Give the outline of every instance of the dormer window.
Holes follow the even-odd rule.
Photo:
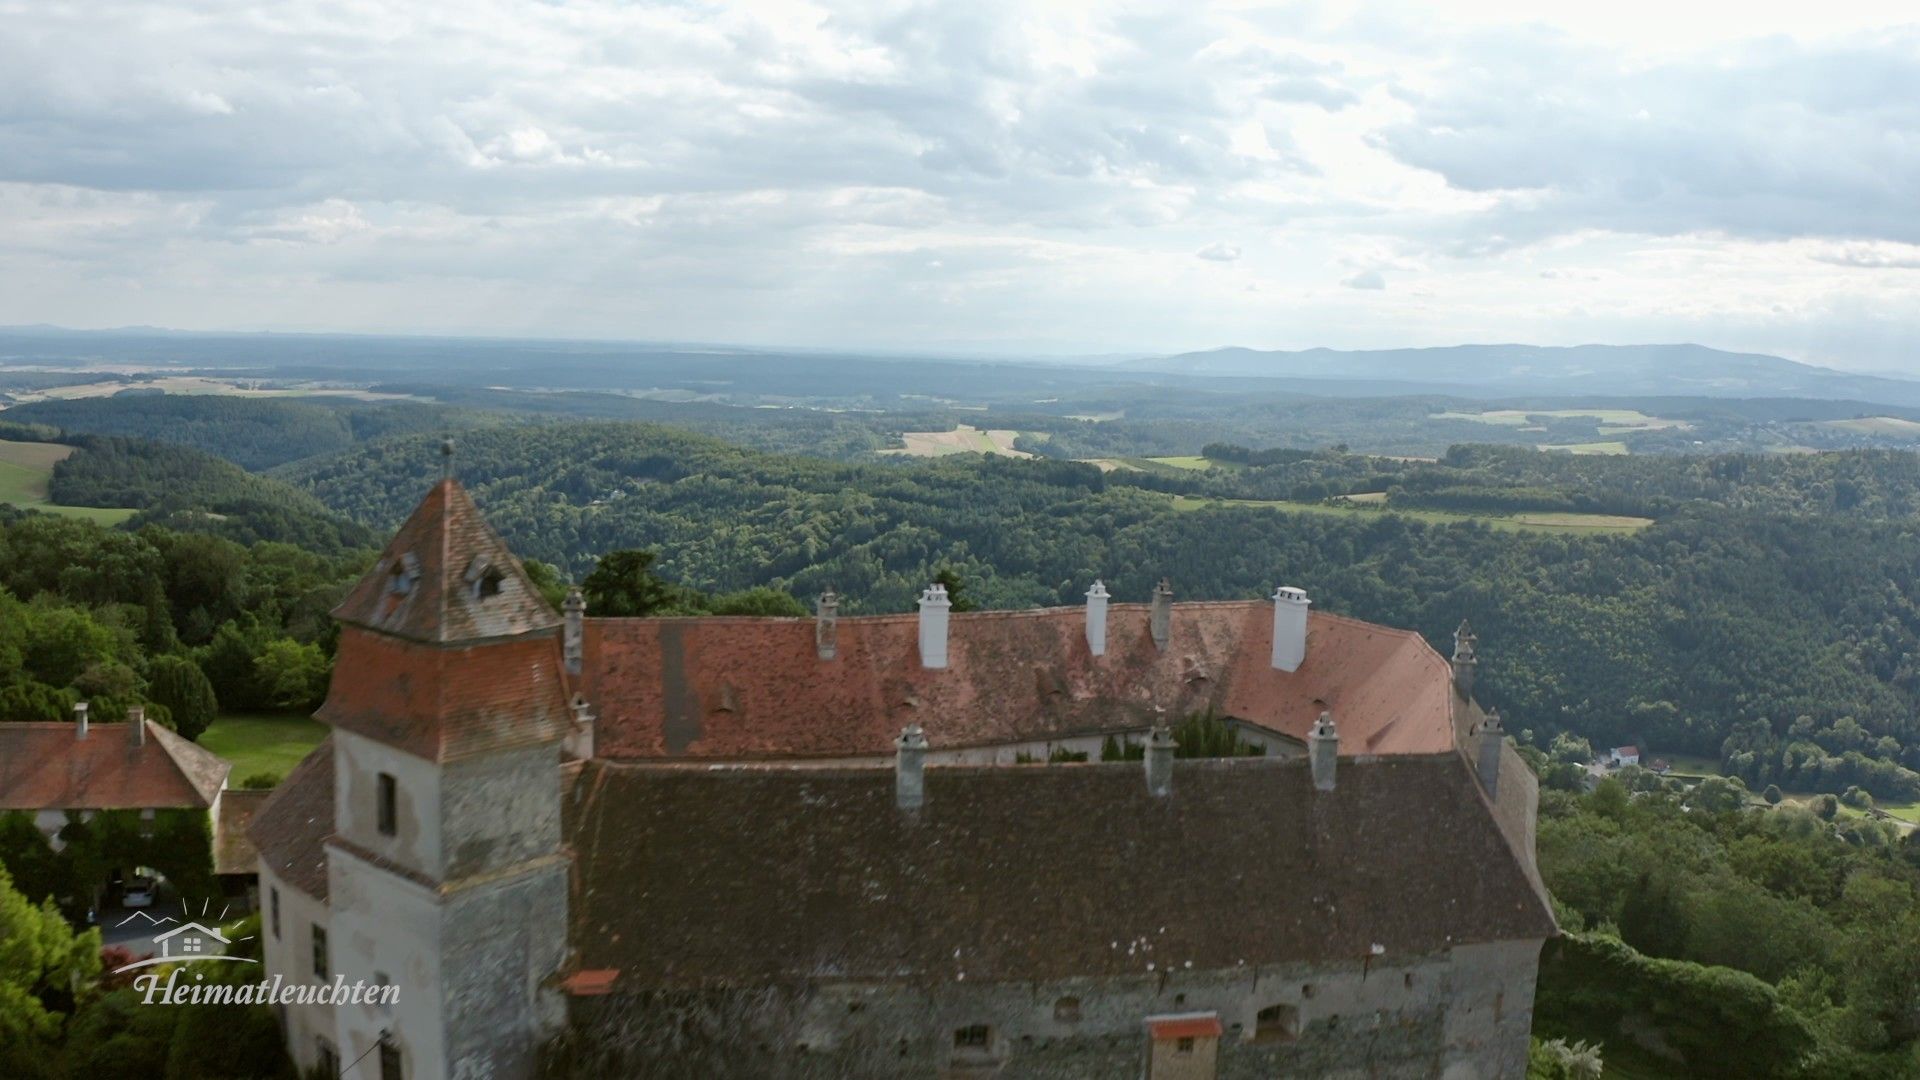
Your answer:
[[[506,575],[485,556],[477,556],[470,564],[464,576],[470,588],[473,599],[483,602],[500,595]]]
[[[409,552],[395,560],[389,569],[388,575],[387,590],[390,595],[397,597],[406,597],[412,593],[419,577],[419,565],[416,557]]]

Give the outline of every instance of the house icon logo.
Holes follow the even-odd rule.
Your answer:
[[[234,942],[217,929],[189,920],[153,935],[154,955],[113,969],[117,973],[164,963],[185,963],[201,961],[220,961],[255,963],[260,962],[247,957],[227,955],[225,949]],[[155,918],[142,912],[129,916],[121,925],[140,917],[160,926],[178,921],[170,917]]]

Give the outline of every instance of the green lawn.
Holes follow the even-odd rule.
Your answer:
[[[1336,503],[1307,503],[1276,500],[1209,499],[1178,495],[1171,497],[1175,511],[1188,512],[1212,506],[1257,506],[1296,512],[1343,515],[1391,513],[1430,523],[1443,524],[1467,521],[1480,521],[1494,528],[1529,531],[1590,533],[1603,532],[1631,532],[1652,524],[1652,519],[1607,515],[1548,512],[1524,513],[1509,516],[1481,515],[1425,509],[1394,509],[1384,511],[1351,501]]]
[[[0,440],[0,503],[10,503],[22,508],[39,510],[88,519],[104,525],[116,524],[132,516],[136,511],[127,509],[55,506],[49,500],[48,485],[53,466],[73,452],[73,448],[66,445]]]
[[[1671,768],[1671,774],[1687,776],[1718,776],[1722,774],[1718,759],[1702,756],[1680,754],[1652,753],[1650,757],[1660,757],[1667,760]]]
[[[200,745],[234,764],[229,783],[236,787],[248,777],[261,773],[269,773],[282,778],[328,733],[324,726],[302,715],[235,713],[222,716],[201,735],[198,741]]]

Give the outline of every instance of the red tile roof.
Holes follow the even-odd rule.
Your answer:
[[[252,818],[273,793],[272,789],[232,789],[223,793],[219,801],[214,828],[214,868],[216,874],[231,874],[250,875],[257,873],[258,854],[248,833]]]
[[[429,760],[443,761],[495,750],[559,740],[567,733],[571,719],[557,635],[545,634],[467,647],[421,645],[347,626],[342,633],[328,697],[314,716],[321,722],[371,738]]]
[[[1209,1012],[1148,1017],[1146,1023],[1153,1041],[1162,1041],[1195,1037],[1219,1037],[1224,1030],[1217,1014]]]
[[[439,643],[469,642],[558,628],[561,619],[528,581],[520,564],[457,482],[447,478],[434,486],[395,535],[373,568],[332,613],[336,619],[415,641]],[[497,594],[482,597],[480,583],[491,572],[497,575]]]
[[[134,742],[132,729],[125,723],[92,724],[86,739],[77,739],[75,725],[63,722],[0,723],[0,810],[87,809],[208,808],[218,796],[232,765],[154,722],[147,721],[145,743]]]
[[[813,619],[741,618],[587,619],[581,688],[596,709],[596,752],[615,758],[694,757],[758,758],[886,754],[902,726],[918,722],[935,748],[983,745],[1140,726],[1209,709],[1301,739],[1322,709],[1334,712],[1345,753],[1437,752],[1452,748],[1450,667],[1416,634],[1315,611],[1310,618],[1306,661],[1292,674],[1271,667],[1272,604],[1260,601],[1176,603],[1169,646],[1162,652],[1151,642],[1148,605],[1111,605],[1106,656],[1093,657],[1085,641],[1083,607],[951,615],[948,669],[931,671],[920,666],[916,615],[842,618],[837,625],[837,659],[817,657]]]
[[[334,759],[330,735],[293,769],[255,813],[248,827],[248,834],[264,866],[283,882],[319,900],[328,899],[328,881],[325,840],[335,831]]]

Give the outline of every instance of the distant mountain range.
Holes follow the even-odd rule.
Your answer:
[[[1920,381],[1853,374],[1762,354],[1728,352],[1692,344],[1551,347],[1508,344],[1346,351],[1321,348],[1298,351],[1266,351],[1235,347],[1129,361],[1117,366],[1127,371],[1212,376],[1320,380],[1345,384],[1378,382],[1387,393],[1442,392],[1481,396],[1561,395],[1771,397],[1856,400],[1920,406]]]

